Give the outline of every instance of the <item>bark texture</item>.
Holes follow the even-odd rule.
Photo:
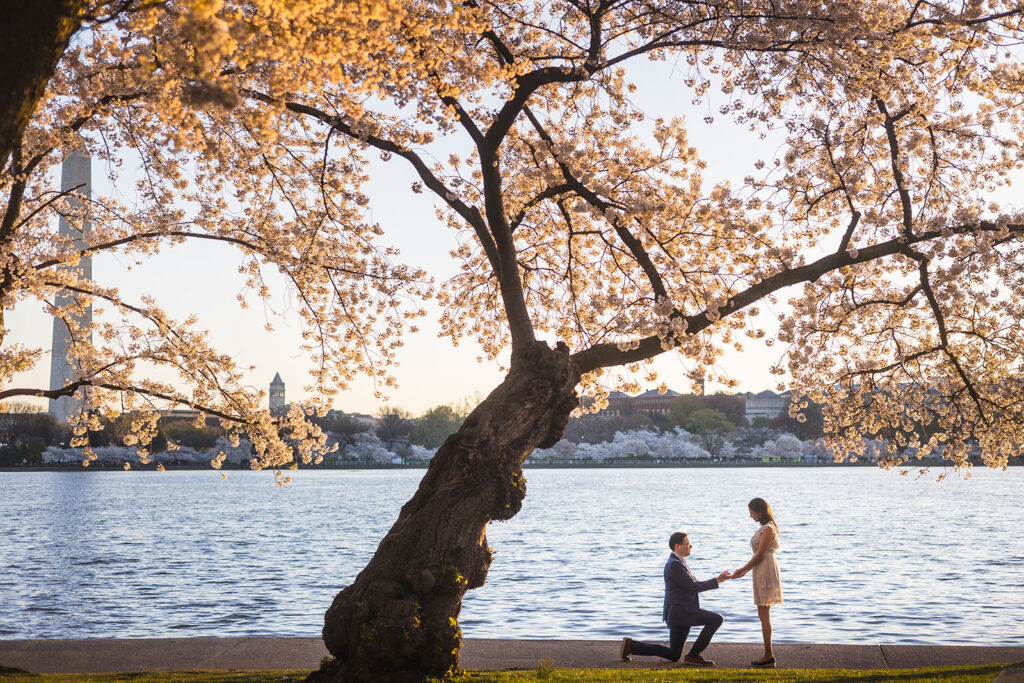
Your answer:
[[[492,556],[486,540],[486,525],[493,520],[508,520],[519,511],[526,491],[521,465],[534,448],[551,446],[558,441],[578,400],[575,389],[579,376],[564,344],[552,349],[542,342],[532,342],[513,354],[511,370],[502,383],[470,414],[457,433],[449,436],[434,456],[416,493],[403,507],[399,517],[368,564],[351,585],[338,594],[326,614],[323,638],[335,661],[309,676],[311,681],[420,681],[429,676],[444,677],[458,669],[461,634],[457,621],[465,591],[484,585]]]
[[[80,26],[82,12],[88,4],[86,0],[5,0],[0,19],[0,64],[4,65],[0,70],[0,166],[5,165],[28,123],[62,54],[66,49],[72,35]]]

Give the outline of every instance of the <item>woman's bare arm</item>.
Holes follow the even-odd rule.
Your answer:
[[[767,527],[761,536],[757,550],[749,561],[739,569],[733,572],[733,578],[738,578],[744,575],[754,566],[759,562],[768,551],[769,545],[774,538],[776,533],[774,526],[770,525],[766,525]]]

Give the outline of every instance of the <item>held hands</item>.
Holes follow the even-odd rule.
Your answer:
[[[735,578],[735,577],[730,571],[726,571],[717,576],[717,581],[720,583],[730,579]]]
[[[736,570],[731,573],[731,578],[736,579],[742,578],[743,576],[747,574],[749,570]]]

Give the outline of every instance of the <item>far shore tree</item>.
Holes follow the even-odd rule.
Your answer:
[[[693,413],[704,408],[704,404],[702,396],[695,394],[686,394],[681,396],[673,402],[669,408],[668,414],[673,423],[677,425],[682,426],[688,416]]]
[[[156,433],[159,400],[195,407],[252,440],[255,467],[296,468],[323,455],[325,435],[307,419],[360,374],[388,386],[395,351],[430,297],[437,297],[444,336],[474,339],[489,359],[508,357],[507,376],[438,448],[417,490],[362,572],[336,596],[325,617],[323,638],[332,656],[312,680],[402,681],[449,675],[459,664],[461,601],[467,590],[483,586],[492,558],[486,524],[515,516],[527,491],[520,465],[533,450],[557,444],[583,392],[602,408],[609,389],[632,391],[653,378],[645,364],[662,353],[677,353],[693,378],[730,384],[715,368],[723,349],[763,338],[757,309],[768,306],[780,316],[779,348],[793,393],[822,405],[827,443],[840,458],[864,451],[864,435],[892,434],[883,465],[897,465],[909,450],[963,466],[975,449],[992,468],[1005,466],[1024,444],[1023,218],[991,199],[1020,172],[1024,148],[1023,10],[1017,0],[910,1],[705,0],[519,2],[206,0],[37,3],[19,0],[20,22],[1,22],[0,36],[40,44],[2,62],[0,311],[35,301],[67,323],[79,376],[62,389],[10,386],[13,377],[45,355],[0,338],[0,399],[76,395],[85,399],[76,442],[87,446],[87,430],[125,409],[143,414],[124,441],[146,447]],[[73,269],[85,254],[115,253],[128,264],[182,241],[233,244],[244,257],[245,305],[269,296],[263,268],[278,269],[294,291],[312,364],[311,402],[273,417],[227,353],[213,349],[196,320],[173,320],[146,296],[130,299]],[[373,223],[363,189],[371,156],[408,167],[416,178],[408,192],[432,194],[443,222],[458,234],[458,275],[440,286],[386,245],[387,227]],[[676,68],[660,87],[678,89],[704,105],[708,120],[742,134],[780,135],[777,157],[754,162],[746,179],[706,186],[697,144],[676,112],[640,111],[630,70],[645,59],[670,60]],[[51,188],[51,171],[79,144],[113,175],[127,156],[142,169],[135,198],[77,197]],[[56,214],[94,224],[83,249],[55,235]],[[90,330],[74,311],[87,304],[100,309]],[[175,370],[177,381],[153,380],[152,365]]]
[[[711,455],[716,456],[720,453],[725,441],[725,435],[735,429],[734,425],[725,414],[720,411],[707,408],[703,408],[687,415],[681,426],[695,436],[698,444],[708,451]]]
[[[0,466],[37,465],[41,463],[41,455],[46,446],[53,443],[63,435],[66,429],[37,407],[28,403],[15,401],[3,404],[0,408]]]
[[[808,401],[808,405],[792,415],[787,411],[782,413],[770,422],[773,427],[792,434],[803,440],[818,439],[824,437],[824,419],[821,405]],[[895,437],[895,431],[887,436]]]
[[[756,424],[766,418],[754,418],[752,426],[742,427],[738,428],[731,436],[731,442],[737,450],[745,452],[762,445],[768,440],[776,438],[778,432],[766,425]]]
[[[655,427],[655,423],[647,413],[641,412],[634,412],[621,415],[607,415],[587,413],[571,417],[564,434],[565,438],[576,443],[598,443],[612,441],[617,433],[640,429],[646,429]]]
[[[717,393],[702,396],[703,407],[708,409],[715,410],[725,415],[734,427],[739,427],[746,426],[748,422],[745,416],[746,401],[743,397],[729,394]]]
[[[447,404],[432,407],[414,420],[411,436],[412,442],[427,448],[436,449],[448,436],[456,431],[470,411],[468,410],[463,411],[457,406]]]
[[[335,414],[319,417],[313,415],[310,419],[336,442],[338,448],[328,458],[327,463],[335,464],[343,459],[345,448],[355,443],[357,435],[373,429],[372,423],[368,421],[349,414]]]
[[[405,410],[391,405],[380,410],[378,414],[378,424],[375,431],[378,437],[387,449],[393,451],[404,446],[408,446],[414,427],[411,414]]]

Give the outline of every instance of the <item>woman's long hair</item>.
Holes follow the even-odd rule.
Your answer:
[[[754,498],[748,503],[748,507],[755,515],[758,522],[763,525],[770,523],[778,527],[769,504],[763,498]]]

